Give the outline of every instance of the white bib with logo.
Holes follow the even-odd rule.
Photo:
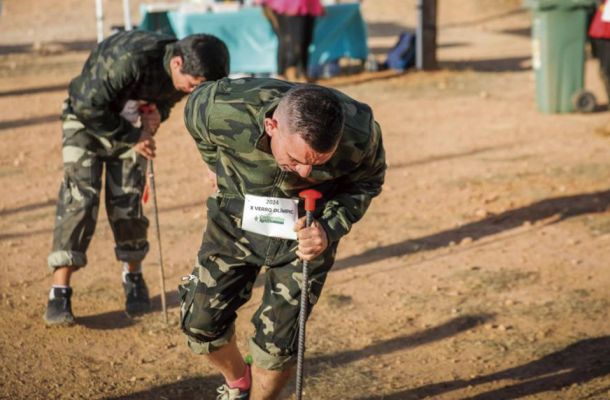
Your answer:
[[[295,240],[297,239],[297,233],[293,230],[298,218],[298,200],[292,199],[246,195],[245,198],[242,222],[242,229],[252,232],[267,236]]]
[[[602,14],[601,19],[603,22],[610,22],[610,3],[606,1],[603,7],[604,7],[603,10]]]

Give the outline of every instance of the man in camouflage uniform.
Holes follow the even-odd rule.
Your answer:
[[[244,399],[264,399],[276,397],[290,376],[294,365],[297,343],[301,272],[300,259],[310,261],[309,311],[319,297],[328,272],[333,264],[339,241],[364,214],[373,198],[380,193],[386,168],[380,128],[374,119],[370,107],[354,100],[340,92],[313,85],[297,85],[273,79],[224,79],[216,82],[202,85],[191,94],[185,109],[185,124],[193,137],[217,189],[207,202],[208,222],[194,272],[180,285],[181,303],[181,327],[187,336],[188,345],[193,352],[204,355],[225,376],[226,384],[219,388],[219,399]],[[285,199],[298,198],[298,193],[305,188],[315,188],[324,195],[318,203],[313,224],[306,229],[304,216],[293,226],[298,240],[271,237],[246,230],[242,222],[249,209],[248,200],[249,195],[261,196],[271,203]],[[252,318],[256,331],[250,342],[250,351],[253,361],[252,367],[245,364],[236,345],[234,322],[237,310],[249,300],[256,277],[263,267],[266,271],[262,303]]]
[[[146,160],[155,157],[155,142],[153,136],[162,121],[167,119],[174,104],[204,81],[222,78],[228,75],[229,55],[225,44],[212,35],[193,35],[179,41],[171,37],[143,31],[131,31],[116,34],[99,43],[89,56],[80,75],[71,81],[62,114],[64,175],[59,194],[52,249],[47,263],[53,271],[53,283],[44,320],[49,325],[71,325],[75,322],[71,307],[70,277],[72,273],[87,264],[86,252],[96,225],[104,163],[106,167],[105,189],[107,214],[116,242],[115,252],[117,259],[123,262],[123,284],[126,296],[126,311],[130,316],[149,309],[149,295],[141,271],[141,263],[149,248],[147,237],[148,220],[143,214],[141,198],[145,183]],[[138,112],[146,106],[146,114]]]

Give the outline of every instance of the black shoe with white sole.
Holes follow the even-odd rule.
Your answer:
[[[43,318],[47,326],[70,326],[75,324],[75,319],[71,307],[71,303],[72,289],[68,287],[66,288],[59,288],[53,287],[50,292],[46,311]]]
[[[126,298],[125,307],[126,314],[131,317],[143,314],[150,311],[150,302],[148,290],[145,282],[142,273],[124,273],[123,278],[123,286]]]

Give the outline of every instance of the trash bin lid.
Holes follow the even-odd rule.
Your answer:
[[[529,8],[533,10],[541,10],[557,8],[567,9],[578,8],[583,8],[595,7],[597,4],[596,0],[523,0],[523,5],[525,8]]]

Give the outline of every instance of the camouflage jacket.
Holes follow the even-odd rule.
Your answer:
[[[160,112],[162,121],[168,119],[171,107],[186,94],[175,89],[172,82],[169,64],[172,54],[172,44],[177,39],[145,31],[131,31],[114,34],[97,45],[88,58],[80,75],[72,80],[69,87],[68,107],[65,112],[74,114],[88,128],[101,137],[128,144],[133,144],[139,139],[140,131],[119,115],[127,100],[141,100],[156,104]]]
[[[323,226],[331,242],[339,240],[365,213],[373,197],[380,193],[386,169],[385,157],[379,125],[375,122],[370,107],[335,90],[343,104],[346,117],[345,129],[336,154],[324,165],[314,166],[310,177],[302,178],[294,173],[282,171],[271,154],[269,136],[265,133],[263,123],[265,116],[270,116],[284,93],[294,84],[272,79],[245,79],[231,80],[225,79],[200,85],[190,96],[185,109],[185,124],[195,141],[203,159],[217,176],[220,197],[234,197],[242,200],[245,194],[289,198],[296,198],[301,190],[313,187],[323,193],[323,200],[319,201],[316,216]]]

